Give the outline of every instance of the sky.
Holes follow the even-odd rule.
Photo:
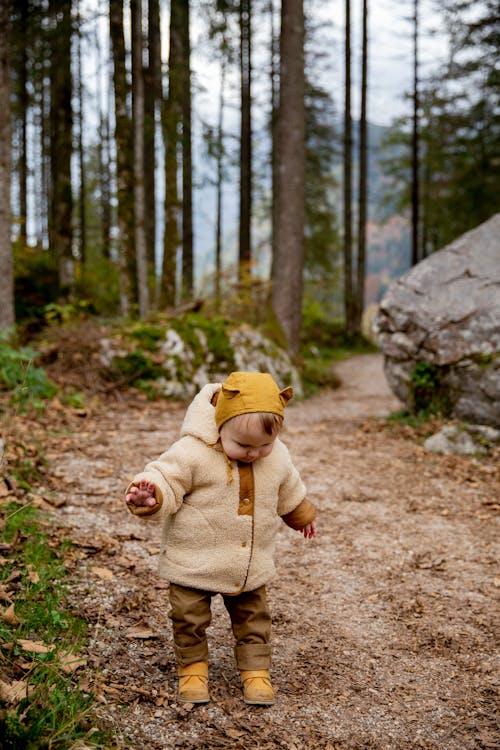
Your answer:
[[[411,88],[413,47],[411,17],[413,13],[414,0],[368,0],[369,65],[368,69],[369,85],[368,113],[370,121],[380,125],[389,125],[393,119],[408,111],[408,103],[404,101],[403,94]],[[328,53],[329,70],[325,71],[325,86],[333,95],[338,113],[342,111],[344,68],[343,56],[344,44],[345,0],[304,0],[305,9],[322,28],[321,35]],[[209,111],[216,105],[219,71],[218,66],[204,48],[205,27],[196,11],[198,0],[191,0],[192,63],[198,104]],[[423,77],[446,57],[447,46],[438,9],[438,0],[419,0],[421,22],[419,47],[420,71]],[[362,0],[351,0],[353,107],[359,106],[357,93],[360,79],[361,15]],[[253,28],[255,47],[253,63],[258,74],[261,63],[267,65],[267,52],[261,51],[269,42],[269,26],[258,19]],[[107,50],[109,30],[107,16],[107,3],[101,3],[97,0],[84,0],[85,15],[95,16],[97,8],[101,11],[100,36],[103,49]],[[162,1],[162,56],[165,63],[168,57],[168,38],[169,2]],[[89,91],[95,68],[95,61],[90,53],[86,60]],[[236,93],[237,82],[235,78],[233,87]],[[275,7],[279,7],[279,0],[275,0]]]
[[[413,73],[413,27],[412,20],[414,0],[368,0],[369,63],[368,68],[368,116],[370,121],[379,125],[390,125],[393,120],[409,111],[409,103],[404,101],[404,92],[411,90]],[[331,92],[339,114],[343,111],[345,1],[341,0],[305,0],[305,9],[321,28],[320,37],[328,54],[326,68],[322,74],[325,88]],[[420,38],[419,45],[420,73],[422,77],[446,58],[447,44],[435,0],[419,0],[420,12]],[[354,117],[359,106],[361,31],[361,18],[362,0],[351,0],[352,97]],[[209,107],[218,100],[212,93],[217,86],[218,67],[214,62],[195,52],[193,56],[193,66],[197,82],[209,92],[206,97],[200,96],[201,105]],[[253,29],[256,46],[253,63],[257,71],[261,67],[260,62],[267,65],[266,54],[258,50],[269,41],[269,26],[259,24],[259,28]],[[194,16],[192,34],[195,46],[203,34],[200,24]]]

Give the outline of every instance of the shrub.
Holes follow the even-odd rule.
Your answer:
[[[34,366],[33,362],[37,356],[36,352],[26,347],[18,349],[12,348],[7,342],[0,339],[0,390],[11,392],[10,399],[12,403],[25,406],[30,403],[35,406],[40,407],[43,400],[51,398],[58,389],[47,377],[45,371],[41,368]]]
[[[451,413],[452,405],[449,390],[445,383],[445,376],[448,372],[448,368],[427,362],[420,361],[415,364],[410,377],[409,390],[409,401],[410,411],[414,414],[437,415],[445,417]]]

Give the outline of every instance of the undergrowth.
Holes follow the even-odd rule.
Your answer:
[[[70,750],[78,746],[88,748],[111,747],[103,733],[92,726],[94,697],[79,684],[81,671],[80,653],[87,641],[87,623],[72,612],[66,597],[69,583],[66,562],[72,546],[34,505],[36,496],[33,486],[44,481],[46,462],[41,445],[4,398],[4,412],[1,424],[0,461],[0,747],[4,750]]]
[[[37,408],[42,407],[44,401],[53,397],[58,388],[49,380],[44,370],[33,365],[37,354],[34,350],[24,347],[17,349],[13,347],[6,341],[0,338],[0,391],[8,391],[10,404],[23,408],[29,404]]]
[[[87,624],[71,613],[65,602],[67,576],[64,565],[69,543],[59,541],[45,533],[43,519],[33,507],[11,502],[3,509],[0,517],[3,528],[1,549],[4,554],[0,571],[0,584],[3,595],[11,604],[0,619],[0,658],[3,676],[3,687],[0,714],[0,745],[4,750],[69,749],[79,740],[91,740],[89,747],[103,747],[104,735],[92,727],[92,710],[93,698],[80,688],[78,674],[74,669],[79,652],[87,640]],[[12,691],[17,686],[23,698],[13,698]]]

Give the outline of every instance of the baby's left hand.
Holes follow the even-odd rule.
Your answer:
[[[309,539],[315,538],[317,535],[317,530],[316,525],[314,521],[311,522],[301,529],[301,531],[302,535],[303,533],[304,538]]]

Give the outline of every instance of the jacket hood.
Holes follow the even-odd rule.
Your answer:
[[[198,394],[194,398],[187,410],[181,428],[181,437],[190,436],[200,439],[208,445],[215,445],[219,439],[219,434],[215,420],[215,408],[211,401],[213,397],[221,388],[221,383],[211,383],[204,386]]]

